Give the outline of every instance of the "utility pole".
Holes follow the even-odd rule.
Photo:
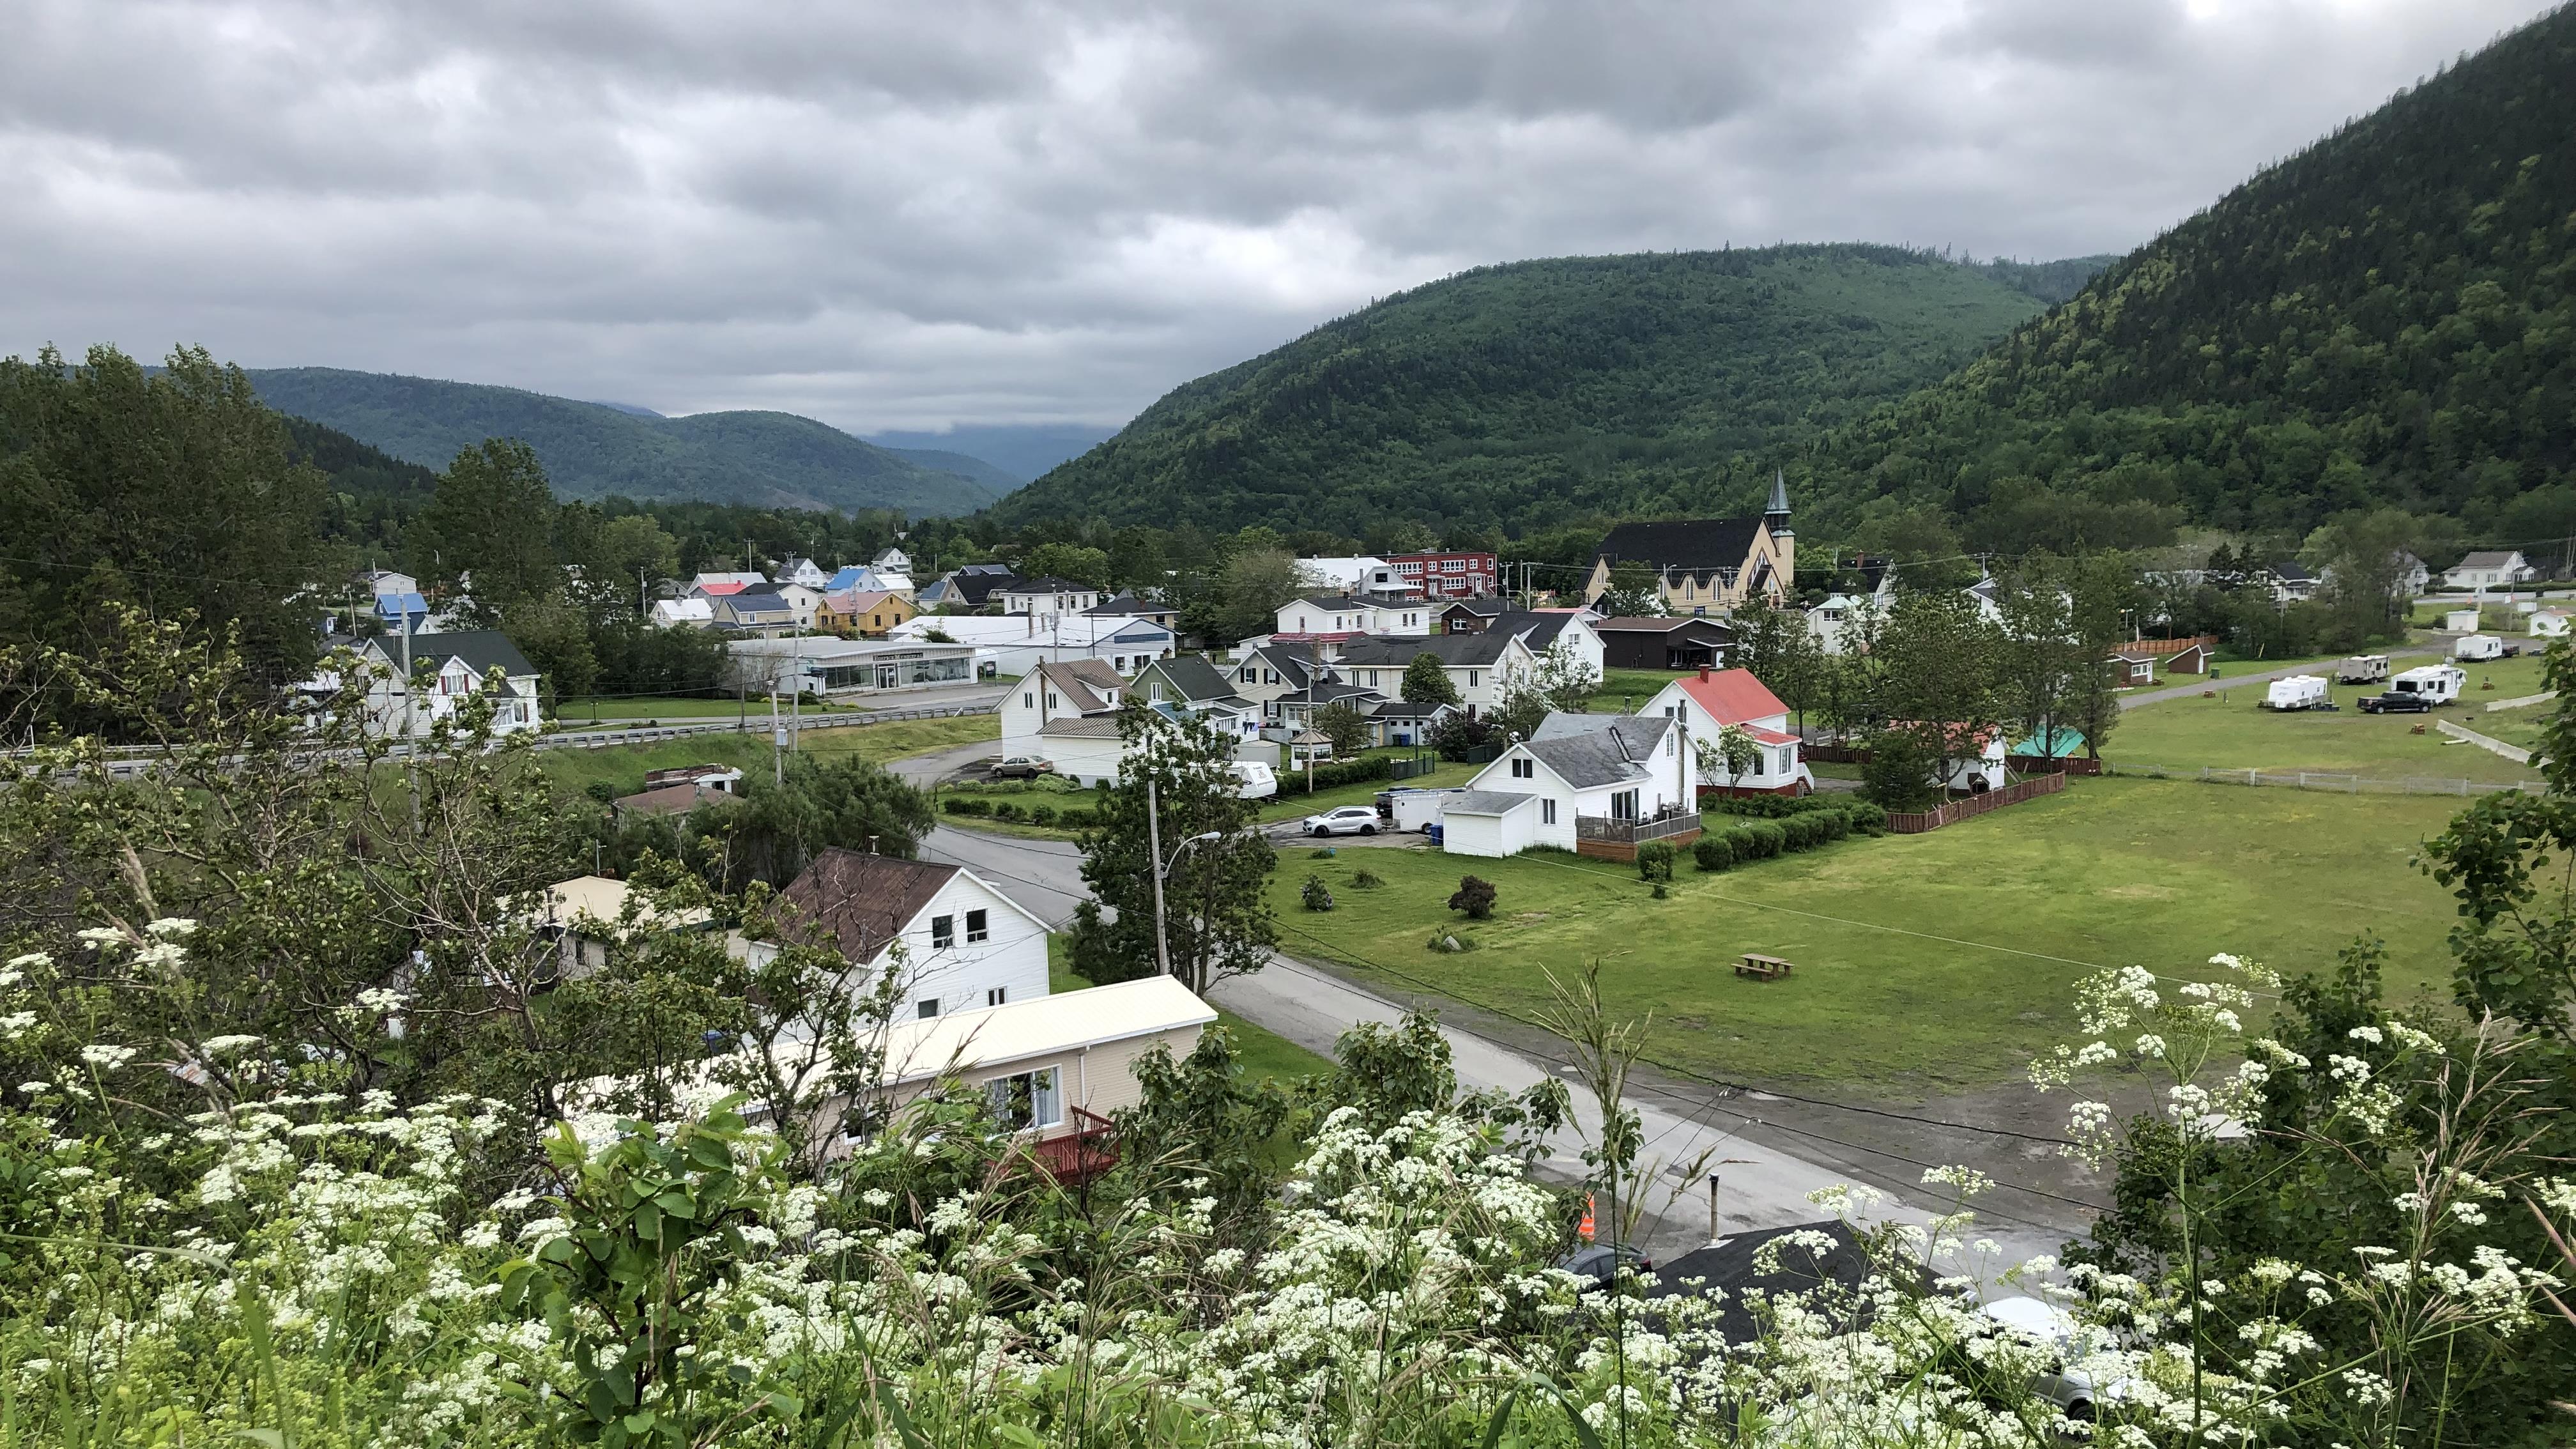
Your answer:
[[[1719,1232],[1718,1201],[1720,1185],[1720,1174],[1712,1170],[1708,1175],[1709,1201],[1709,1238],[1707,1246],[1718,1247],[1722,1241]]]
[[[1155,916],[1155,942],[1158,971],[1167,978],[1171,973],[1165,934],[1165,904],[1162,859],[1159,848],[1158,797],[1156,779],[1149,772],[1147,779],[1149,861],[1153,874],[1153,893]]]
[[[776,679],[773,673],[770,702],[773,748],[773,784],[783,785],[783,761],[784,729],[780,726]]]
[[[403,731],[409,787],[411,822],[415,838],[420,834],[420,812],[416,754],[414,739],[412,651],[413,613],[409,608],[408,599],[398,601],[403,614],[402,656],[403,718]]]

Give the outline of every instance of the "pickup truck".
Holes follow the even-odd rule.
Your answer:
[[[2391,691],[2360,699],[2359,706],[2364,713],[2429,712],[2435,707],[2431,698],[2420,693]]]

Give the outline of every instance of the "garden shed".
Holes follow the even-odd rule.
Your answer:
[[[1512,856],[1536,843],[1537,796],[1508,792],[1464,790],[1449,796],[1441,810],[1442,848],[1445,853],[1500,858]]]

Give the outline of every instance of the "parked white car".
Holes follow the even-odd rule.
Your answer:
[[[1326,837],[1338,834],[1374,835],[1380,827],[1380,818],[1374,806],[1346,806],[1306,817],[1301,823],[1305,832],[1315,837]]]
[[[2076,1324],[2063,1308],[2028,1297],[2010,1297],[1982,1303],[1981,1312],[2016,1336],[2054,1352],[2055,1362],[2035,1375],[2032,1389],[2055,1404],[2070,1419],[2085,1422],[2094,1421],[2100,1401],[2123,1397],[2118,1384],[2099,1390],[2084,1368],[2070,1361],[2076,1354]]]

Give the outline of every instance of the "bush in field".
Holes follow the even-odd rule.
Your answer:
[[[1305,910],[1323,912],[1334,909],[1334,901],[1328,887],[1319,875],[1310,875],[1300,890],[1301,903]]]
[[[1470,919],[1480,920],[1491,918],[1497,899],[1497,888],[1490,882],[1469,874],[1462,878],[1458,889],[1448,900],[1448,909],[1462,912]]]
[[[1720,872],[1728,869],[1736,862],[1734,844],[1726,833],[1708,833],[1692,844],[1692,854],[1698,869],[1703,872]]]
[[[1036,804],[1027,808],[1026,817],[1029,823],[1044,826],[1053,825],[1057,817],[1057,810],[1052,805]]]
[[[1782,854],[1785,847],[1785,834],[1778,824],[1770,822],[1753,822],[1730,830],[1727,834],[1732,837],[1737,860],[1755,860],[1772,858]]]
[[[1665,841],[1649,841],[1637,846],[1635,862],[1642,880],[1656,883],[1669,882],[1673,876],[1676,851],[1673,845]]]

